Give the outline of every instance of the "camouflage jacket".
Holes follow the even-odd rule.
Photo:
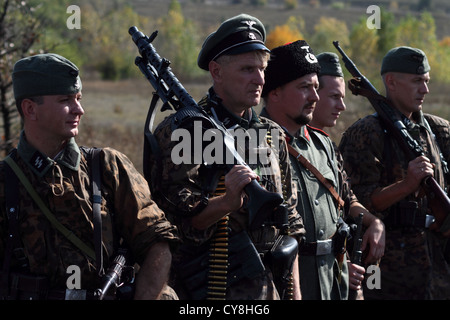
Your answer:
[[[196,162],[175,164],[173,160],[173,151],[180,142],[171,140],[174,132],[174,116],[170,115],[155,129],[155,135],[161,151],[161,163],[156,162],[152,163],[152,192],[158,205],[167,213],[170,220],[176,225],[185,244],[190,245],[189,252],[195,252],[195,248],[208,243],[213,237],[218,227],[217,223],[204,230],[197,230],[190,223],[192,216],[196,214],[197,203],[201,200],[205,191],[204,187],[208,184],[208,178],[214,173],[202,172],[206,167]],[[221,105],[221,101],[211,89],[206,97],[200,101],[199,105],[208,110],[214,109],[213,113],[217,114],[217,118],[228,128],[238,128],[247,134],[253,131],[264,133],[256,137],[250,134],[252,143],[257,142],[253,147],[246,149],[244,158],[246,162],[260,177],[260,182],[267,190],[279,193],[283,195],[288,208],[290,234],[294,236],[301,236],[304,232],[302,220],[296,209],[296,193],[291,182],[291,171],[289,165],[289,158],[285,138],[280,127],[272,121],[258,116],[251,109],[244,117],[239,118],[229,112]],[[254,230],[249,231],[248,210],[244,205],[241,209],[228,215],[229,219],[228,225],[232,233],[236,234],[242,231],[248,231],[252,241],[259,252],[266,252],[272,247],[280,231],[272,225],[267,224]],[[263,165],[259,160],[255,162],[248,158],[256,151],[269,151],[269,165]],[[194,136],[193,148],[202,144],[202,140]],[[266,132],[277,132],[280,134],[272,134],[268,140]],[[200,152],[210,143],[205,141]],[[270,138],[277,141],[270,142]],[[220,139],[218,144],[223,145]]]
[[[190,218],[195,212],[195,205],[201,200],[205,176],[201,174],[202,165],[191,163],[174,164],[172,160],[172,151],[179,142],[171,140],[173,129],[173,114],[164,120],[155,130],[155,135],[161,148],[163,162],[161,167],[155,164],[152,166],[153,172],[152,177],[158,176],[162,179],[152,179],[152,191],[159,206],[177,223],[184,239],[199,244],[209,239],[215,230],[215,225],[201,233],[190,226]],[[261,180],[264,187],[270,191],[283,193],[289,208],[290,232],[294,235],[302,234],[303,230],[302,221],[295,208],[296,198],[292,191],[291,176],[287,149],[284,135],[280,133],[278,145],[280,149],[272,149],[271,155],[275,156],[269,171],[261,169],[262,165],[258,163],[247,162],[251,168],[261,175],[265,173]],[[237,118],[220,105],[219,98],[213,95],[210,90],[210,95],[204,98],[199,104],[207,108],[214,104],[219,119],[229,128],[236,125],[248,131],[252,128],[266,132],[275,129],[282,133],[281,128],[271,120],[259,117],[252,110],[250,119]],[[248,218],[247,214],[241,214],[247,210],[243,208],[238,212],[230,213],[230,225],[236,231],[247,230]],[[258,143],[258,148],[272,148],[264,137]],[[262,242],[274,240],[276,233],[270,231],[269,239],[263,239],[255,234],[255,238]],[[267,233],[260,230],[256,233]],[[194,143],[199,142],[195,139]]]
[[[447,239],[443,239],[442,235],[419,226],[409,227],[402,223],[393,222],[392,217],[396,219],[416,219],[417,214],[432,214],[425,201],[413,194],[382,212],[375,212],[372,207],[371,194],[376,188],[384,187],[404,178],[407,171],[408,161],[395,140],[387,133],[376,115],[370,115],[356,122],[345,132],[340,145],[344,158],[345,167],[351,179],[352,189],[362,204],[383,220],[387,228],[385,254],[380,262],[381,290],[364,290],[365,299],[448,299],[450,292],[450,273],[448,263],[445,258],[449,261]],[[415,114],[416,124],[403,117],[406,128],[411,135],[422,147],[426,156],[435,164],[434,178],[443,188],[448,186],[439,152],[442,152],[444,161],[450,161],[450,126],[448,121],[438,117],[420,112]],[[413,206],[407,206],[407,204],[418,204]]]
[[[149,247],[155,242],[176,240],[175,228],[169,223],[164,214],[152,200],[147,183],[124,154],[109,148],[104,148],[100,153],[102,192],[101,212],[103,228],[104,265],[105,271],[115,252],[119,238],[123,238],[129,245],[137,262],[142,262]],[[40,153],[29,145],[22,133],[17,152],[16,161],[46,205],[59,221],[87,245],[94,250],[93,237],[92,188],[91,169],[84,155],[72,138],[61,153],[53,160]],[[35,275],[46,275],[50,280],[50,288],[61,290],[66,290],[67,268],[73,264],[81,268],[81,289],[94,290],[98,285],[95,263],[58,231],[51,224],[31,198],[24,187],[19,183],[19,230],[25,251],[29,261],[30,272]],[[5,164],[3,160],[0,164],[0,261],[4,261],[5,242],[8,222],[5,213]]]
[[[347,129],[343,136],[339,147],[344,157],[345,168],[351,179],[352,189],[361,203],[372,212],[374,212],[371,200],[371,195],[375,189],[387,186],[405,177],[409,161],[406,158],[397,142],[388,135],[376,114],[365,117]],[[447,188],[449,182],[444,173],[444,167],[440,156],[441,152],[445,162],[450,163],[450,125],[448,121],[439,117],[420,112],[415,114],[416,124],[402,116],[403,121],[412,137],[416,140],[423,149],[426,156],[436,165],[434,177],[443,188]],[[407,200],[421,202],[417,198],[411,195]],[[385,216],[386,212],[377,214],[382,218]]]

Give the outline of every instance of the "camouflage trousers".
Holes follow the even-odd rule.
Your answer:
[[[386,245],[385,254],[381,260],[380,266],[381,284],[381,289],[369,289],[364,285],[364,298],[368,300],[370,299],[395,300],[435,300],[450,299],[450,265],[445,261],[441,242],[436,233],[428,231],[421,231],[389,230],[388,228],[386,235]]]

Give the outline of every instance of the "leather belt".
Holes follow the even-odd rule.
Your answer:
[[[334,247],[332,239],[329,239],[325,240],[319,240],[315,242],[304,242],[300,245],[299,252],[300,255],[309,256],[314,256],[325,255],[333,253],[333,247]]]

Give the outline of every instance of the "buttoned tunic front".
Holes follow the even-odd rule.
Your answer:
[[[301,214],[306,232],[306,243],[331,239],[337,230],[337,222],[341,213],[337,206],[333,197],[327,188],[308,170],[302,166],[294,156],[290,155],[290,159],[293,173],[293,179],[297,187],[298,195],[297,211]],[[338,280],[339,272],[339,265],[333,252],[322,255],[301,255],[299,259],[301,289],[303,299],[325,300],[334,299],[347,299],[348,293],[348,273],[345,256],[342,268],[340,284]],[[331,184],[340,195],[341,191],[337,161],[332,142],[326,134],[309,126],[303,126],[290,142],[294,149],[310,161]]]

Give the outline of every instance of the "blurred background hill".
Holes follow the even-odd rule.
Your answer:
[[[68,29],[68,21],[74,14],[65,0],[40,1],[5,0],[0,9],[0,64],[0,91],[2,151],[15,146],[20,128],[10,84],[13,63],[23,56],[44,52],[56,52],[74,61],[82,69],[83,91],[83,104],[86,114],[82,122],[79,145],[112,146],[128,154],[140,170],[142,163],[143,125],[153,90],[134,64],[137,51],[128,33],[128,27],[135,25],[147,35],[158,29],[158,35],[153,44],[160,55],[169,59],[174,72],[195,99],[200,99],[209,86],[209,75],[197,67],[196,60],[204,38],[226,19],[240,13],[247,13],[257,17],[264,23],[267,33],[267,46],[273,47],[302,38],[308,42],[316,53],[335,50],[331,41],[337,40],[366,76],[382,92],[379,69],[381,59],[390,48],[400,45],[408,45],[421,48],[427,53],[431,66],[431,92],[425,100],[425,110],[449,119],[450,83],[450,2],[446,0],[365,0],[343,1],[320,0],[78,0],[77,5],[80,9],[80,29]],[[338,126],[330,131],[332,137],[337,143],[344,129],[359,118],[373,111],[366,101],[347,92],[347,111],[342,115]],[[367,23],[373,12],[367,10],[372,4],[380,8],[380,29],[370,29]],[[158,122],[165,115],[159,115]]]

